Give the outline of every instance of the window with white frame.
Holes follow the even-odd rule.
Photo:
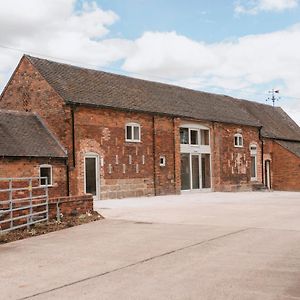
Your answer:
[[[127,123],[125,127],[125,138],[126,142],[140,142],[141,140],[141,129],[139,124],[137,123]]]
[[[234,135],[234,146],[237,147],[243,147],[243,138],[242,134],[238,133]]]
[[[251,169],[250,171],[251,173],[251,180],[257,180],[257,145],[253,144],[250,145],[251,166],[250,164]]]
[[[166,157],[163,155],[161,155],[160,158],[160,165],[161,167],[165,167],[166,165]]]
[[[203,129],[189,128],[181,127],[180,130],[180,143],[183,145],[190,145],[194,146],[205,145],[209,145],[209,130],[207,129]]]
[[[40,185],[43,186],[45,186],[47,184],[48,186],[52,186],[53,182],[52,171],[52,166],[47,164],[43,164],[45,165],[40,165],[39,174],[40,178],[41,177],[40,181]],[[47,177],[47,181],[46,179]]]

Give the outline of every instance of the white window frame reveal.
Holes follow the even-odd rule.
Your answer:
[[[184,128],[188,129],[189,133],[189,144],[181,144],[180,142],[180,149],[181,153],[211,153],[211,147],[210,142],[211,144],[210,135],[210,128],[207,127],[197,123],[185,123],[185,122],[180,125],[180,129]],[[198,145],[190,144],[190,131],[193,130],[198,130]],[[208,130],[208,140],[209,144],[207,145],[201,145],[201,131],[199,130]]]
[[[257,181],[258,170],[257,169],[257,145],[253,143],[251,143],[250,146],[250,155],[251,159],[253,156],[255,160],[255,177],[252,177],[251,175],[251,181]],[[256,149],[251,149],[254,148]],[[250,166],[251,168],[251,163]],[[251,173],[251,170],[250,171]]]
[[[242,148],[244,146],[243,135],[240,133],[236,133],[234,136],[234,146],[237,148]],[[236,137],[238,142],[236,145]],[[241,140],[241,144],[240,142]]]
[[[192,155],[199,155],[199,161],[200,177],[202,176],[201,173],[201,155],[204,154],[209,154],[210,156],[210,162],[209,160],[210,168],[210,188],[204,188],[203,189],[201,179],[200,182],[200,187],[199,189],[195,189],[181,190],[181,193],[199,193],[212,190],[212,165],[211,144],[210,134],[211,134],[210,128],[207,127],[198,123],[192,123],[184,122],[180,124],[180,129],[183,128],[187,128],[189,131],[189,144],[180,144],[180,153],[183,154],[189,154],[190,158],[189,160],[190,166],[190,170],[193,168],[191,167],[192,161]],[[197,145],[190,144],[190,130],[198,130],[198,140],[199,144]],[[199,130],[208,130],[208,135],[209,141],[208,139],[209,144],[207,145],[201,145],[201,131]],[[190,176],[192,176],[192,172],[191,171]]]
[[[126,123],[125,128],[125,141],[128,142],[137,142],[135,143],[141,142],[141,128],[140,124],[136,123]],[[134,128],[138,128],[139,135],[139,139],[135,139],[134,136]],[[131,127],[131,134],[132,138],[130,139],[128,139],[127,134],[127,127]]]
[[[47,185],[48,187],[52,187],[53,185],[53,166],[49,164],[43,164],[39,166],[39,177],[41,177],[41,169],[44,168],[50,168],[50,175],[51,183],[49,182],[47,182]],[[40,182],[40,186],[46,186],[46,185],[41,184],[41,180]]]

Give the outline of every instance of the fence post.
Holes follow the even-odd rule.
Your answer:
[[[45,181],[46,185],[45,188],[46,204],[46,218],[48,222],[49,219],[49,202],[48,187],[48,177],[46,177],[46,183]]]
[[[11,221],[10,222],[10,228],[13,228],[13,198],[12,183],[12,179],[9,179],[9,201],[10,217]]]
[[[32,203],[33,205],[32,198],[32,178],[29,179],[29,184],[28,188],[29,192],[29,196],[30,210],[29,222],[27,226],[29,228],[31,223],[33,222],[33,215],[32,217],[33,212]]]

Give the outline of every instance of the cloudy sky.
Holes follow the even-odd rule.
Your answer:
[[[2,90],[18,61],[23,53],[97,69],[180,85],[200,90],[224,94],[265,103],[271,88],[279,89],[281,98],[277,104],[282,106],[300,125],[300,0],[212,0],[208,1],[196,0],[96,0],[0,0],[0,90]]]

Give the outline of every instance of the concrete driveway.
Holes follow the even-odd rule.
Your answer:
[[[105,221],[96,222],[41,236],[0,246],[0,299],[172,299],[300,299],[300,193],[265,193],[213,193],[106,201],[102,201],[95,204],[107,218]]]

